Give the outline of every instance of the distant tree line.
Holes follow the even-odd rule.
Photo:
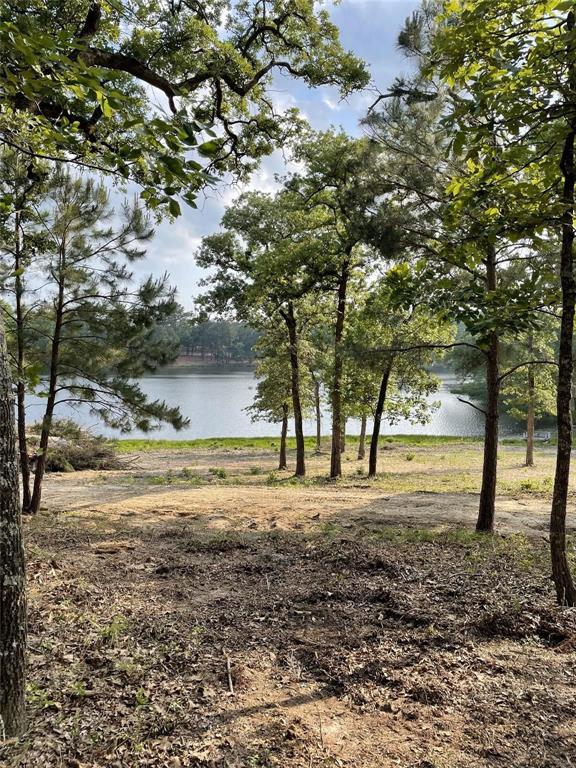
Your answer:
[[[234,363],[252,363],[255,357],[254,348],[259,336],[259,332],[245,323],[225,320],[198,320],[193,313],[187,313],[180,307],[174,318],[160,326],[157,331],[157,339],[164,339],[167,346],[176,346],[179,356],[187,362],[213,362],[219,365]]]

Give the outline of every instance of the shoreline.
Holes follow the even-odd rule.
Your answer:
[[[221,437],[186,439],[122,438],[109,440],[119,452],[130,453],[135,451],[184,450],[200,448],[238,450],[253,448],[273,450],[279,448],[280,438],[260,436],[258,437]],[[458,444],[477,444],[483,442],[483,436],[420,435],[397,434],[380,436],[379,444],[383,447],[387,444],[426,446]],[[519,437],[502,437],[499,442],[503,445],[525,445],[525,438]],[[330,435],[323,435],[321,445],[322,453],[330,451]],[[308,450],[316,450],[316,437],[305,437],[305,443]],[[346,435],[347,447],[358,445],[359,435]],[[295,449],[295,438],[290,436],[287,440],[287,449]],[[549,442],[539,443],[540,447],[555,445],[555,436]]]

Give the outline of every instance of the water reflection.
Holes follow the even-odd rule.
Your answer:
[[[190,427],[178,432],[168,425],[150,435],[155,438],[174,439],[237,436],[278,436],[279,425],[262,422],[252,422],[249,415],[244,409],[252,403],[255,390],[255,382],[252,370],[217,371],[208,368],[199,370],[176,370],[141,379],[142,390],[152,399],[166,400],[170,405],[178,405],[190,421]],[[443,375],[441,389],[429,399],[440,402],[440,408],[433,413],[428,424],[411,424],[404,419],[391,424],[383,423],[382,434],[422,434],[464,436],[477,436],[483,433],[483,415],[460,401],[449,389],[457,383],[453,377]],[[99,432],[112,436],[119,434],[97,423],[84,406],[73,410],[68,404],[61,404],[57,413],[58,417],[69,416]],[[30,398],[29,420],[38,419],[46,402],[38,398]],[[502,434],[518,434],[522,429],[508,419],[502,418]],[[351,420],[346,430],[352,434],[359,432],[359,423]],[[322,432],[327,435],[330,425],[329,414],[325,412]],[[310,421],[305,426],[307,435],[315,433],[315,424]],[[139,432],[134,432],[132,436],[144,436]]]

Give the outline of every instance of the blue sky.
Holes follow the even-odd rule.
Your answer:
[[[194,254],[203,236],[217,230],[223,211],[246,186],[223,184],[216,189],[208,191],[199,201],[198,211],[183,206],[183,215],[174,223],[163,222],[157,229],[156,237],[148,249],[148,258],[138,266],[138,273],[170,274],[171,282],[178,290],[178,300],[187,308],[192,308],[194,296],[200,292],[199,283],[203,272],[194,264]],[[395,46],[397,35],[406,17],[420,5],[419,0],[342,0],[339,5],[329,6],[332,19],[339,28],[343,46],[367,62],[376,87],[384,91],[398,74],[409,71],[409,64]],[[277,77],[271,92],[278,108],[297,106],[315,129],[326,129],[332,125],[344,128],[349,134],[359,134],[359,121],[375,98],[373,91],[354,94],[345,102],[340,101],[336,89],[327,88],[309,89],[299,82],[284,76]],[[282,154],[278,152],[263,161],[259,170],[255,172],[248,187],[270,192],[275,188],[274,175],[284,169]]]

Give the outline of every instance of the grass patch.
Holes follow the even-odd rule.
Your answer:
[[[375,540],[388,542],[394,545],[429,543],[462,547],[466,550],[468,559],[473,562],[481,562],[496,555],[508,557],[518,568],[528,571],[547,562],[547,553],[532,540],[523,534],[499,535],[487,535],[468,528],[435,529],[427,528],[405,528],[388,525],[369,529],[368,537]]]
[[[278,443],[269,437],[244,438],[240,437],[226,437],[222,438],[209,438],[186,440],[123,439],[109,441],[118,453],[129,453],[148,452],[162,450],[187,450],[194,449],[217,450],[238,450],[252,448],[272,452],[277,451]],[[407,446],[417,446],[472,443],[481,442],[482,437],[463,437],[431,435],[391,435],[381,437],[380,444],[393,444]],[[306,449],[315,450],[316,444],[315,438],[309,436],[305,441]],[[347,435],[348,445],[357,445],[359,441],[359,436]],[[330,438],[327,436],[322,439],[322,450],[329,450]],[[288,438],[287,443],[288,449],[295,450],[296,445],[295,438]]]
[[[501,488],[513,494],[543,495],[547,495],[551,494],[553,487],[553,477],[545,477],[543,478],[531,478],[523,479],[518,481],[504,482],[500,484]]]
[[[199,485],[203,483],[203,478],[191,468],[184,468],[178,472],[174,472],[170,470],[162,474],[148,476],[144,478],[144,482],[150,485],[160,485],[158,486],[171,485],[181,483],[185,483],[189,485]]]

